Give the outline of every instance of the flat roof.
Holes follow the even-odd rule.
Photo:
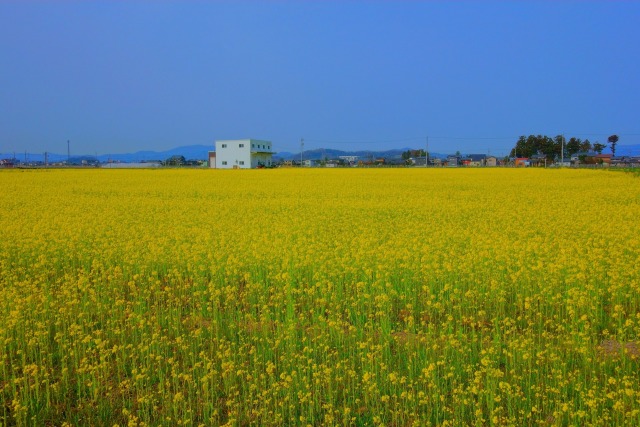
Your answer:
[[[222,140],[217,140],[214,142],[219,143],[239,142],[244,142],[263,143],[271,143],[271,141],[266,140],[254,139],[250,138],[246,138],[244,139]]]

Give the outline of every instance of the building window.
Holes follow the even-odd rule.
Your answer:
[[[222,143],[221,148],[227,148],[227,144],[223,144]]]
[[[255,144],[252,144],[252,148],[255,148]]]
[[[239,144],[239,147],[242,148],[244,147],[244,144]]]
[[[222,161],[222,165],[227,165],[227,161]]]
[[[240,166],[241,165],[244,165],[244,161],[239,161]]]

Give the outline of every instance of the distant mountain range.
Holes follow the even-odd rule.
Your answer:
[[[184,157],[188,160],[206,160],[213,147],[209,145],[190,145],[163,151],[140,151],[133,153],[118,153],[98,155],[96,159],[100,162],[116,161],[132,163],[137,162],[159,160],[165,160],[175,155]],[[357,156],[364,159],[371,158],[400,158],[404,152],[411,148],[406,148],[380,151],[372,150],[345,151],[327,148],[321,149],[307,150],[303,152],[303,159],[320,160],[326,158],[333,159],[343,156]],[[640,144],[633,145],[617,145],[616,156],[640,156]],[[15,153],[15,157],[22,162],[44,162],[45,158],[44,153]],[[273,157],[285,160],[295,160],[300,158],[300,153],[282,152],[276,152]],[[62,162],[67,160],[67,154],[47,153],[49,163]],[[86,154],[71,156],[70,160],[77,164],[82,160],[95,161],[96,155]],[[0,159],[14,158],[14,153],[0,153]],[[432,152],[430,156],[444,158],[448,153],[444,154]]]
[[[184,146],[164,151],[140,151],[133,153],[119,153],[98,155],[98,156],[88,154],[76,155],[71,155],[70,160],[73,164],[82,160],[95,161],[96,157],[99,162],[115,161],[128,163],[158,160],[165,160],[175,155],[179,156],[183,156],[188,160],[206,160],[208,157],[208,151],[212,151],[213,147],[208,145],[193,145],[189,146]],[[19,161],[24,162],[26,157],[26,162],[42,162],[46,159],[44,153],[22,153],[16,152],[15,156]],[[49,163],[62,162],[67,160],[67,154],[47,153]],[[13,158],[14,153],[0,153],[0,159],[9,158]]]
[[[618,145],[616,149],[616,155],[619,156],[640,156],[640,144],[635,144],[633,145]]]
[[[310,160],[335,159],[341,156],[356,156],[363,159],[388,158],[402,158],[402,153],[408,150],[416,150],[409,148],[396,149],[381,151],[369,150],[345,151],[326,148],[328,149],[321,149],[307,150],[302,153],[303,159]],[[295,153],[287,152],[279,152],[274,155],[275,158],[286,160],[300,160],[300,152]],[[433,157],[447,157],[439,153],[429,153]]]

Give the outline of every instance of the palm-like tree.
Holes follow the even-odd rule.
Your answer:
[[[619,139],[619,138],[616,134],[609,136],[608,141],[609,142],[611,147],[612,155],[615,156],[616,145]]]

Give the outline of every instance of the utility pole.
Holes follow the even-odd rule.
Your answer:
[[[305,139],[301,138],[300,145],[300,165],[302,168],[303,164],[303,158],[304,144],[304,140]]]
[[[564,133],[562,134],[561,149],[561,167],[564,166]]]
[[[44,153],[44,157],[45,167],[49,166],[48,165],[48,152],[46,152]]]
[[[67,164],[71,163],[70,162],[70,142],[69,140],[67,141],[68,155]]]
[[[425,160],[425,167],[428,167],[429,159],[429,139],[427,135],[426,139],[426,143]]]

